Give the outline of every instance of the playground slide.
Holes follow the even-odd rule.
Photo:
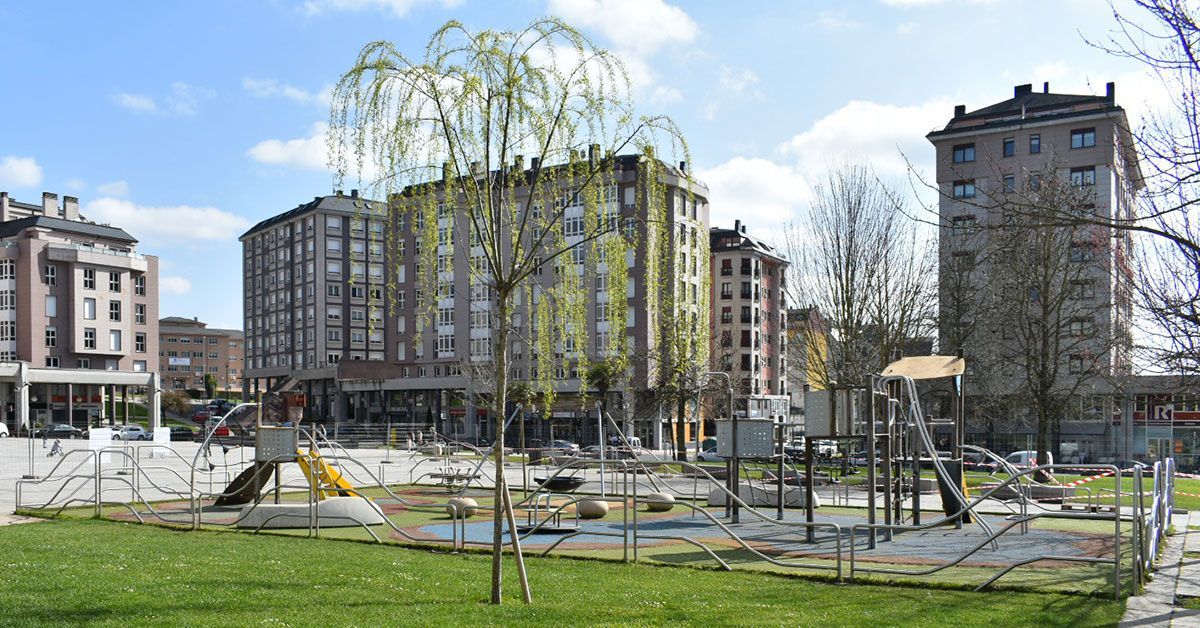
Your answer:
[[[306,454],[300,454],[297,459],[305,476],[312,483],[314,479],[313,469],[315,468],[315,478],[322,497],[341,496],[353,496],[353,486],[343,478],[341,472],[333,468],[324,461],[318,452],[313,451]]]
[[[258,486],[260,488],[269,484],[275,472],[274,466],[266,463],[255,462],[236,477],[226,488],[221,496],[214,502],[214,506],[225,506],[246,504],[255,500],[255,474],[260,472],[260,465],[264,465],[268,468],[259,475]]]
[[[945,515],[949,517],[962,510],[967,505],[959,499],[959,494],[966,496],[965,480],[961,461],[946,461],[944,464],[948,477],[944,476],[940,473],[935,473]],[[965,512],[962,516],[962,524],[971,523],[970,512]],[[958,486],[959,491],[954,491],[951,482]]]

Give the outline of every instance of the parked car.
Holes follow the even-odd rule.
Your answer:
[[[231,432],[229,426],[224,423],[220,423],[219,419],[210,419],[205,425],[205,429],[206,433],[210,431],[212,432],[214,436],[221,437],[230,436]]]
[[[724,462],[725,458],[717,454],[716,449],[701,451],[697,456],[697,462]]]
[[[1004,460],[1018,469],[1025,469],[1037,466],[1038,452],[1030,450],[1011,452]],[[1052,453],[1046,452],[1047,459],[1046,464],[1054,464],[1054,458]]]
[[[205,410],[201,410],[194,413],[190,418],[197,423],[203,424],[207,422],[213,416],[211,412]]]
[[[0,423],[0,438],[7,438],[9,435],[9,429],[6,423]]]
[[[123,440],[127,441],[134,440],[150,440],[151,436],[145,429],[137,425],[128,425],[115,428],[113,432],[113,440]]]
[[[548,453],[571,456],[577,455],[580,450],[579,446],[575,443],[566,440],[556,439],[548,442],[546,446]]]
[[[171,426],[168,428],[159,428],[162,429],[169,429],[170,437],[171,441],[193,441],[195,436],[195,431],[190,428],[183,426]],[[154,434],[156,432],[148,432],[149,440],[153,440]]]
[[[62,439],[75,439],[83,437],[83,431],[73,426],[66,424],[51,424],[46,427],[35,429],[33,433],[33,438]]]
[[[214,415],[223,415],[237,405],[225,399],[214,399],[207,405],[208,411]]]

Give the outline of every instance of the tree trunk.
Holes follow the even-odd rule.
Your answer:
[[[497,289],[497,321],[495,342],[493,346],[495,377],[494,407],[496,411],[496,439],[494,449],[494,461],[496,472],[494,499],[492,582],[491,602],[499,605],[502,601],[502,585],[503,525],[507,512],[511,507],[504,475],[505,411],[507,399],[508,349],[509,291]],[[510,532],[514,540],[513,550],[523,595],[527,604],[531,599],[524,571],[524,563],[515,529]]]
[[[1049,438],[1049,426],[1050,418],[1047,409],[1039,406],[1038,411],[1036,450],[1036,458],[1035,465],[1043,464],[1048,462],[1047,453],[1050,449]],[[1039,472],[1036,479],[1043,482],[1050,480],[1050,473]]]
[[[678,418],[676,423],[675,454],[675,459],[682,462],[686,461],[686,399],[684,395],[680,394],[677,400],[676,414]]]

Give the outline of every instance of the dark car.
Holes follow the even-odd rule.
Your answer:
[[[171,441],[193,441],[195,438],[195,431],[185,426],[170,426],[169,430]],[[151,441],[153,438],[153,431],[150,434]]]
[[[83,437],[83,433],[80,429],[67,424],[51,424],[44,428],[35,429],[33,433],[33,438],[62,439],[77,439]]]

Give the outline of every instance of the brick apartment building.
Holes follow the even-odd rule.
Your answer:
[[[244,339],[242,330],[213,328],[195,318],[177,317],[167,317],[159,320],[161,378],[164,388],[176,390],[204,390],[206,377],[213,377],[217,391],[231,392],[241,392],[244,366]]]

